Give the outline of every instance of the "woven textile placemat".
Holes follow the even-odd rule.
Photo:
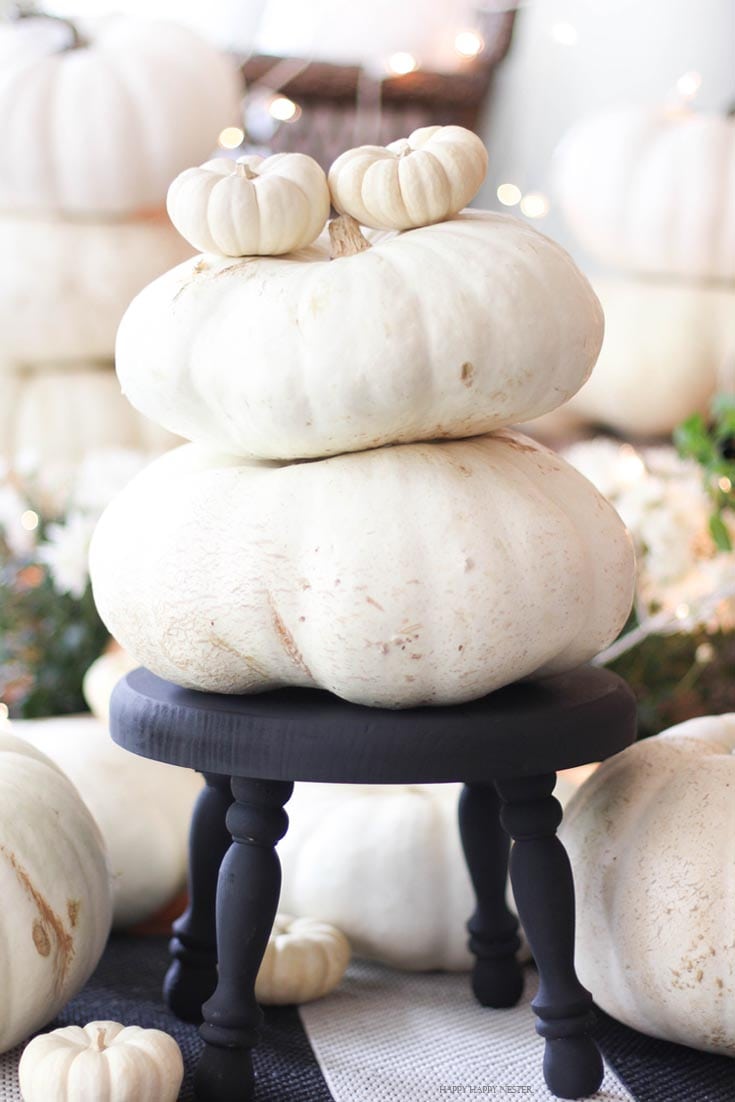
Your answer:
[[[535,1035],[529,1002],[537,981],[529,968],[523,1003],[509,1012],[484,1010],[472,1003],[467,975],[401,973],[377,965],[358,962],[353,965],[339,990],[324,1000],[303,1008],[268,1008],[261,1043],[255,1053],[258,1102],[439,1102],[443,1099],[498,1098],[543,1102],[551,1098],[540,1077],[541,1042]],[[608,1067],[599,1102],[735,1102],[735,1062],[644,1037],[601,1014],[597,1033]],[[196,1028],[177,1021],[161,1002],[161,982],[168,964],[166,938],[146,938],[114,937],[88,986],[50,1027],[106,1018],[161,1029],[173,1034],[182,1049],[187,1070],[179,1102],[193,1102],[192,1077],[201,1044]],[[0,1058],[0,1102],[20,1102],[16,1069],[21,1048]],[[462,1087],[466,1090],[442,1091],[441,1086]],[[510,1093],[502,1087],[531,1088]]]

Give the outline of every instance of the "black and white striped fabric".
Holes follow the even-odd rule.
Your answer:
[[[407,974],[360,962],[353,965],[339,990],[327,998],[302,1008],[270,1008],[255,1059],[258,1102],[429,1102],[486,1098],[547,1102],[552,1098],[541,1077],[542,1042],[535,1034],[529,1003],[536,986],[535,974],[529,968],[523,1002],[513,1010],[491,1011],[477,1007],[470,995],[467,975]],[[600,1014],[598,1037],[606,1059],[606,1076],[597,1102],[735,1102],[735,1063],[725,1057],[716,1057],[644,1037]],[[187,1070],[179,1102],[193,1102],[192,1075],[201,1046],[196,1028],[177,1021],[161,1003],[161,982],[168,963],[166,939],[114,938],[89,985],[66,1009],[54,1026],[105,1019],[163,1029],[176,1037],[184,1055]],[[0,1059],[0,1102],[18,1102],[17,1066],[20,1048]]]

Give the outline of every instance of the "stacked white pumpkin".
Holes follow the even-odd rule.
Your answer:
[[[124,391],[139,411],[193,442],[153,462],[107,509],[92,540],[91,573],[98,609],[111,632],[140,664],[184,687],[243,694],[288,685],[323,688],[360,705],[397,707],[470,701],[520,677],[557,673],[582,664],[617,635],[629,612],[634,565],[627,533],[614,511],[588,482],[556,455],[503,427],[554,408],[577,390],[593,367],[602,336],[602,311],[588,283],[562,248],[511,216],[459,209],[477,193],[488,159],[480,139],[461,128],[432,126],[389,148],[367,147],[341,155],[327,178],[311,159],[296,153],[234,165],[215,161],[182,174],[168,193],[171,218],[190,239],[210,250],[157,279],[132,302],[118,331],[117,367]],[[345,212],[320,234],[330,208]],[[356,218],[378,231],[361,234]]]
[[[603,423],[623,433],[642,436],[667,434],[691,412],[706,410],[714,393],[735,387],[735,204],[731,182],[735,157],[735,119],[684,110],[616,110],[581,121],[564,139],[555,158],[555,190],[564,214],[581,247],[606,271],[593,281],[605,309],[606,335],[595,375],[564,411],[572,421]]]
[[[235,66],[189,31],[175,25],[114,18],[79,27],[41,15],[0,24],[0,129],[4,142],[0,168],[0,458],[13,465],[73,465],[85,451],[107,446],[157,448],[171,438],[135,413],[121,398],[113,367],[115,330],[129,301],[148,281],[191,253],[165,216],[167,184],[184,166],[212,149],[222,128],[238,119],[239,80]]]

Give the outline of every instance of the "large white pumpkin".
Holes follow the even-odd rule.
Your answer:
[[[627,271],[729,281],[735,280],[735,196],[731,182],[735,171],[735,120],[722,116],[696,113],[685,110],[632,109],[593,115],[574,126],[562,142],[555,157],[555,191],[570,226],[582,246],[600,261]]]
[[[74,222],[52,217],[25,217],[0,214],[0,359],[8,364],[75,359],[112,359],[116,329],[129,302],[147,282],[191,254],[191,249],[178,235],[164,214],[151,218],[132,219],[116,222]]]
[[[121,448],[155,452],[164,450],[175,442],[175,438],[134,411],[123,397],[112,364],[84,365],[70,363],[36,368],[0,370],[0,457],[23,470],[37,470],[61,481],[89,451],[110,448]]]
[[[549,410],[565,402],[585,381],[596,359],[602,336],[602,311],[588,283],[562,248],[518,220],[502,215],[469,211],[452,220],[402,233],[374,233],[372,248],[331,261],[328,235],[293,256],[230,260],[207,255],[186,263],[159,279],[139,295],[125,315],[118,334],[116,362],[124,393],[141,412],[178,434],[236,454],[277,458],[314,457],[414,440],[476,435]]]
[[[81,45],[75,49],[70,26],[40,17],[0,25],[0,132],[3,136],[3,154],[0,169],[0,210],[59,211],[68,214],[120,215],[164,205],[168,185],[179,171],[207,157],[223,127],[239,122],[240,81],[235,65],[187,28],[163,22],[111,18],[83,25]]]
[[[634,568],[629,536],[614,511],[588,482],[561,459],[522,436],[507,432],[470,440],[407,445],[289,465],[219,456],[193,444],[160,458],[134,479],[104,513],[91,544],[91,573],[98,609],[114,637],[148,669],[185,687],[224,692],[254,692],[282,685],[319,686],[355,703],[393,707],[470,701],[520,677],[561,672],[585,662],[615,637],[625,621],[631,602]]]
[[[733,937],[735,894],[735,714],[691,720],[634,746],[604,763],[570,802],[561,834],[574,866],[578,905],[576,957],[578,975],[603,1010],[643,1033],[710,1051],[735,1055],[735,941]]]
[[[91,716],[72,716],[39,720],[15,721],[13,731],[52,760],[75,786],[99,826],[106,845],[112,881],[115,926],[122,927],[141,922],[165,907],[184,886],[186,879],[189,828],[193,806],[202,784],[200,777],[191,771],[144,759],[119,748],[112,740],[106,726]]]
[[[409,970],[466,970],[474,961],[468,949],[466,924],[476,905],[460,841],[457,807],[461,784],[377,785],[297,784],[288,806],[289,830],[277,847],[284,875],[279,907],[297,915],[312,916],[335,925],[347,935],[356,954]],[[564,806],[578,785],[576,770],[560,775],[554,794]]]
[[[667,435],[686,417],[696,411],[706,411],[716,391],[735,388],[735,289],[681,283],[676,281],[608,278],[593,281],[605,312],[605,335],[598,362],[589,380],[565,407],[539,420],[541,427],[583,422],[606,425],[622,433],[636,436]]]
[[[0,804],[3,810],[0,826],[0,897],[2,901],[0,924],[0,1052],[5,1052],[50,1021],[87,981],[102,954],[110,928],[111,900],[104,846],[98,828],[72,784],[50,760],[22,740],[0,730]]]

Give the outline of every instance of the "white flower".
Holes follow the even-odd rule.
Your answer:
[[[55,588],[61,593],[68,593],[78,599],[82,597],[86,589],[89,577],[88,562],[89,546],[97,519],[78,512],[69,513],[65,523],[49,525],[47,529],[47,540],[38,547],[38,557],[49,569]]]
[[[35,529],[24,526],[21,519],[28,510],[27,504],[12,484],[6,482],[0,484],[0,528],[10,550],[14,555],[21,556],[31,551],[36,543]]]

